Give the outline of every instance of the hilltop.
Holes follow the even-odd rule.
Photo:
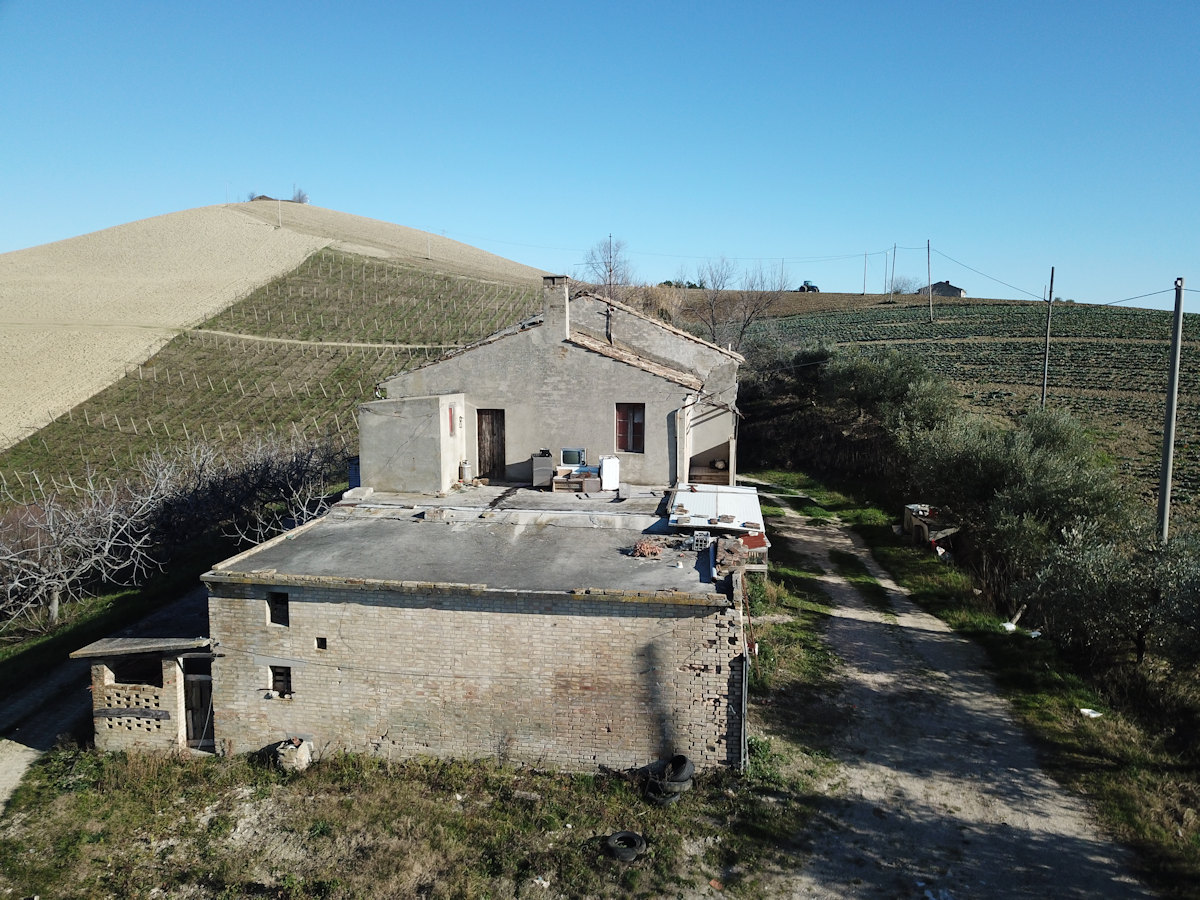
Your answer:
[[[8,445],[79,404],[144,361],[185,329],[193,327],[298,267],[316,251],[327,249],[449,276],[535,287],[542,272],[446,238],[402,226],[307,205],[272,200],[198,208],[129,223],[67,240],[0,255],[0,351],[8,361],[0,376],[0,447]]]

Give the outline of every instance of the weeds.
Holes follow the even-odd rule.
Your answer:
[[[868,571],[865,565],[855,554],[840,550],[834,549],[828,553],[839,575],[856,588],[859,593],[873,609],[887,616],[894,616],[889,592]]]
[[[33,768],[0,824],[0,895],[144,896],[157,887],[206,896],[328,897],[521,895],[539,878],[562,896],[664,896],[722,874],[700,853],[704,847],[721,847],[720,859],[744,866],[777,852],[808,811],[802,783],[760,767],[744,780],[725,770],[701,774],[681,804],[663,809],[647,804],[631,783],[616,773],[561,775],[481,762],[420,759],[398,764],[355,754],[334,754],[303,773],[286,775],[244,758],[104,754],[62,746]],[[603,836],[627,828],[646,837],[651,851],[632,865],[619,864],[603,853]],[[767,809],[756,792],[767,787],[796,793],[784,810]],[[749,896],[734,878],[728,879],[733,895]]]

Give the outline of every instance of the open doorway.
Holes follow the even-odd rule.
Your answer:
[[[211,658],[183,657],[185,701],[186,738],[189,748],[213,751],[215,747],[213,733]]]

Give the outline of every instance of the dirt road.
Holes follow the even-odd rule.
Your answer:
[[[88,734],[91,726],[90,664],[85,660],[65,660],[51,669],[39,680],[6,690],[0,703],[0,812],[27,769],[41,753],[53,747],[60,735]],[[194,637],[208,635],[206,590],[198,586],[182,597],[134,624],[115,633],[112,637]]]
[[[878,612],[844,579],[826,575],[824,587],[834,603],[826,638],[845,663],[829,720],[837,723],[831,748],[839,764],[825,786],[821,813],[799,843],[812,854],[798,873],[777,873],[783,894],[799,897],[890,898],[1131,897],[1155,896],[1129,873],[1129,854],[1104,835],[1080,798],[1064,790],[1041,770],[1034,750],[986,673],[982,651],[912,604],[848,530],[836,525],[810,525],[791,512],[779,537],[832,572],[829,550],[854,551],[889,592],[893,613]]]

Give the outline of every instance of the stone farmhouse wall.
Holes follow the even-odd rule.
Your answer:
[[[460,585],[319,583],[280,585],[211,581],[210,619],[218,656],[213,665],[216,746],[226,752],[249,752],[294,735],[311,737],[319,753],[341,748],[371,752],[397,759],[426,755],[465,758],[489,757],[572,770],[638,766],[671,753],[685,753],[700,765],[737,764],[741,759],[744,633],[742,615],[725,596],[624,592],[536,593],[488,590]],[[287,625],[272,624],[268,593],[286,594]],[[269,688],[284,668],[293,694],[283,699]]]

